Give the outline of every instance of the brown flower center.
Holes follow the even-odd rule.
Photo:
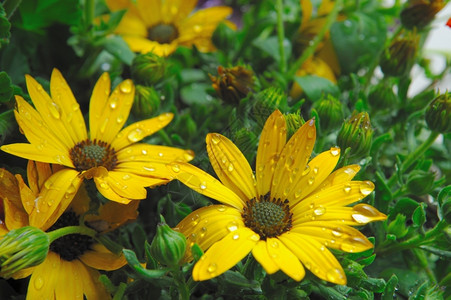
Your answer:
[[[176,39],[179,35],[177,28],[171,24],[168,24],[160,23],[148,29],[148,39],[155,41],[161,44],[166,44],[170,43]]]
[[[108,143],[101,141],[87,139],[78,143],[69,151],[70,157],[74,165],[76,170],[81,171],[88,170],[95,167],[103,166],[109,171],[113,170],[117,163],[117,158],[115,150]]]
[[[292,214],[287,200],[282,201],[281,199],[271,199],[269,193],[264,196],[261,196],[259,201],[254,198],[249,200],[243,210],[242,216],[244,220],[245,225],[261,236],[261,239],[265,240],[269,237],[276,237],[291,229],[292,225]]]

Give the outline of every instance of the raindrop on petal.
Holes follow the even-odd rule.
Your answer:
[[[173,164],[175,165],[171,165],[173,166],[171,167],[173,171],[177,173],[180,172],[180,166],[177,164]]]
[[[334,157],[339,155],[340,153],[340,148],[336,147],[332,147],[330,150],[331,155],[334,156]]]
[[[214,263],[212,263],[208,266],[207,271],[211,273],[212,273],[216,271],[217,267],[218,266]]]
[[[220,141],[220,135],[216,133],[215,133],[213,134],[212,135],[211,140],[213,143],[214,144],[218,144]]]
[[[199,186],[199,187],[201,190],[205,190],[207,187],[205,182],[202,182]]]
[[[349,194],[351,191],[351,185],[352,184],[349,183],[345,184],[343,189],[346,194]]]
[[[231,232],[236,231],[238,228],[238,223],[237,225],[236,221],[231,221],[227,226],[227,230]]]
[[[313,212],[316,216],[320,216],[324,214],[326,212],[326,208],[322,206],[318,206],[320,207],[315,208]]]
[[[341,270],[337,268],[333,268],[329,270],[328,270],[326,274],[328,281],[336,283],[337,282],[342,282],[345,280],[345,276]]]
[[[138,128],[135,129],[129,132],[129,135],[128,133],[127,137],[130,142],[136,142],[140,140],[144,137],[144,134],[142,130]]]
[[[360,193],[364,196],[366,196],[370,194],[374,189],[374,184],[372,182],[368,181],[363,181],[360,185]]]
[[[119,86],[120,91],[126,94],[130,93],[132,90],[132,84],[131,80],[126,80],[122,82]]]
[[[222,212],[226,211],[226,207],[223,205],[220,206],[216,209],[220,212]]]
[[[232,239],[234,240],[238,240],[240,236],[238,235],[240,234],[237,234],[233,235]]]
[[[42,289],[44,285],[44,281],[43,277],[39,276],[38,275],[35,279],[34,277],[34,283],[33,283],[35,288],[37,289],[35,290],[39,290]]]
[[[53,101],[49,107],[50,114],[56,119],[60,119],[61,117],[60,109],[58,105],[55,103]]]
[[[260,240],[260,239],[259,235],[255,234],[254,234],[250,236],[249,239],[256,242]]]
[[[229,172],[232,172],[234,169],[234,167],[232,163],[231,162],[228,166],[228,168],[227,168]]]

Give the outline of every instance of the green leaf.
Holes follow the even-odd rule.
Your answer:
[[[131,65],[133,60],[136,55],[130,49],[127,43],[120,36],[116,35],[111,35],[102,40],[102,44],[108,52],[126,64],[130,66]]]
[[[311,101],[316,101],[320,99],[324,95],[330,94],[334,96],[339,96],[339,90],[337,86],[333,83],[327,79],[320,77],[312,75],[307,76],[295,76],[295,80],[301,87],[304,92]]]
[[[439,214],[440,218],[445,220],[448,224],[451,224],[451,185],[444,188],[440,191],[438,195],[437,200],[439,204]]]
[[[13,88],[11,84],[11,80],[7,73],[3,71],[1,72],[0,73],[0,103],[9,101],[13,95]]]
[[[418,227],[421,227],[426,221],[426,214],[423,205],[419,205],[414,211],[412,218],[413,223]]]
[[[257,291],[261,291],[260,285],[259,282],[258,282],[254,280],[250,280],[245,277],[240,273],[235,271],[231,271],[229,270],[223,274],[223,278],[228,284],[247,289],[251,289]]]
[[[203,251],[197,243],[194,243],[191,247],[191,251],[195,261],[198,261],[201,257],[203,255]]]
[[[207,91],[211,86],[210,84],[202,83],[192,83],[182,88],[180,94],[181,92],[181,97],[183,102],[189,105],[197,104],[201,105],[205,105],[210,101],[207,99],[211,99],[211,96],[208,95]]]
[[[396,218],[397,214],[402,214],[409,218],[410,218],[415,210],[419,205],[420,204],[416,201],[410,198],[404,197],[406,198],[401,198],[396,204],[394,208],[391,211],[389,215],[389,219],[393,219]]]
[[[398,283],[398,279],[396,275],[394,274],[392,274],[390,278],[387,282],[383,293],[382,296],[382,300],[391,300],[395,298],[395,295],[396,287]]]
[[[127,261],[129,266],[133,269],[138,276],[146,280],[150,280],[151,281],[152,279],[161,277],[166,273],[169,271],[165,269],[151,270],[149,270],[143,267],[138,260],[135,253],[131,250],[127,249],[123,249],[123,253]]]
[[[13,132],[17,125],[16,124],[14,117],[14,111],[15,110],[11,109],[0,114],[0,145],[2,145],[7,137]]]
[[[0,48],[1,50],[2,46],[9,44],[10,32],[11,25],[7,18],[7,17],[2,5],[0,3]]]
[[[280,57],[279,46],[278,37],[276,36],[271,36],[267,38],[261,38],[253,41],[253,45],[255,46],[262,51],[266,53],[271,57],[277,62],[279,62],[281,58]],[[286,54],[291,53],[291,44],[286,38],[284,41],[284,49]]]
[[[451,260],[451,251],[447,250],[439,249],[434,247],[422,245],[422,246],[419,247],[424,250],[434,254],[442,258],[443,259]]]

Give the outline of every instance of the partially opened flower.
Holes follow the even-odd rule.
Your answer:
[[[16,279],[31,276],[28,287],[27,299],[84,299],[109,299],[110,295],[99,280],[100,274],[98,270],[115,270],[125,265],[126,261],[123,255],[116,255],[87,235],[77,234],[68,234],[52,242],[47,256],[43,262],[37,266],[17,271],[12,277]],[[30,215],[35,199],[46,196],[41,194],[47,178],[53,173],[51,165],[42,163],[35,163],[30,161],[28,167],[28,185],[26,185],[20,175],[14,175],[0,168],[0,200],[5,206],[5,216],[0,225],[0,236],[13,229],[21,228],[30,224]],[[68,226],[76,226],[80,224],[79,217],[87,212],[89,208],[89,199],[83,186],[78,191],[71,204],[58,219],[39,228],[48,232]],[[126,213],[122,219],[116,219],[114,226],[121,224],[129,220],[130,215]],[[128,204],[114,204],[122,206],[122,210],[127,210],[129,205],[134,206],[136,202]],[[104,210],[98,217],[112,214]]]
[[[223,6],[211,7],[193,12],[198,0],[156,0],[150,1],[140,0],[136,1],[126,0],[119,1],[115,0],[107,0],[106,2],[111,11],[115,11],[128,9],[115,31],[117,34],[121,35],[132,51],[141,53],[152,52],[161,56],[167,56],[176,50],[178,46],[185,46],[190,47],[194,45],[202,52],[208,52],[214,50],[211,38],[214,31],[220,22],[225,20],[233,11],[230,7]]]
[[[387,217],[369,204],[360,203],[352,207],[346,206],[361,200],[372,192],[374,185],[368,181],[351,181],[359,169],[357,165],[346,166],[333,172],[339,158],[340,151],[337,147],[321,153],[309,161],[316,137],[314,120],[307,121],[286,143],[286,123],[283,115],[277,110],[268,118],[261,135],[257,154],[255,175],[242,153],[229,139],[217,133],[209,134],[206,139],[208,154],[212,165],[221,182],[203,171],[187,163],[172,163],[171,168],[178,180],[195,190],[222,203],[201,208],[191,213],[177,225],[176,229],[185,234],[188,245],[196,243],[206,252],[195,265],[193,271],[193,280],[205,280],[213,278],[227,271],[251,252],[269,275],[280,270],[298,282],[304,277],[306,268],[319,278],[337,284],[346,284],[346,276],[340,264],[328,248],[338,249],[347,252],[360,252],[374,246],[362,233],[349,225],[362,225],[372,221],[383,220]],[[186,260],[191,259],[191,254],[187,251]]]
[[[121,130],[127,120],[133,101],[135,88],[131,80],[122,81],[110,95],[110,79],[108,74],[104,73],[97,82],[91,96],[89,115],[90,132],[88,133],[83,116],[70,88],[59,71],[54,68],[50,83],[51,97],[36,80],[30,76],[26,76],[27,87],[35,109],[20,96],[16,96],[17,106],[15,113],[16,119],[21,129],[30,143],[11,144],[0,147],[4,151],[31,160],[63,165],[62,169],[51,176],[45,185],[42,194],[52,196],[37,198],[33,209],[33,226],[41,227],[56,210],[61,212],[65,210],[84,179],[93,179],[100,193],[108,199],[122,203],[128,203],[132,200],[144,199],[146,195],[145,187],[150,187],[168,183],[170,176],[164,165],[158,167],[160,162],[165,163],[175,160],[188,161],[194,157],[191,151],[163,146],[136,143],[167,125],[173,118],[172,113],[166,113],[154,118],[134,123]]]

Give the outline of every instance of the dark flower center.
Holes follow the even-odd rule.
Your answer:
[[[148,29],[148,39],[155,41],[161,44],[170,43],[176,39],[179,35],[178,31],[176,27],[170,24],[168,24],[160,23]]]
[[[249,200],[243,210],[242,216],[244,220],[245,225],[261,236],[261,239],[265,240],[269,237],[276,237],[291,229],[292,225],[292,213],[290,212],[289,201],[287,200],[282,201],[281,199],[271,199],[269,193],[264,196],[261,196],[259,201],[254,198]]]
[[[90,250],[93,243],[94,243],[94,239],[88,236],[80,234],[69,234],[55,240],[50,246],[50,251],[57,253],[61,258],[67,261],[71,261],[77,259],[86,252],[84,251]],[[74,226],[79,225],[79,219],[77,215],[73,212],[64,212],[58,220],[48,231],[51,231],[68,226]]]
[[[69,151],[70,157],[74,165],[76,170],[81,171],[88,170],[94,167],[103,166],[109,171],[113,170],[117,163],[117,158],[115,150],[108,143],[101,141],[87,139],[83,141],[78,143]]]

